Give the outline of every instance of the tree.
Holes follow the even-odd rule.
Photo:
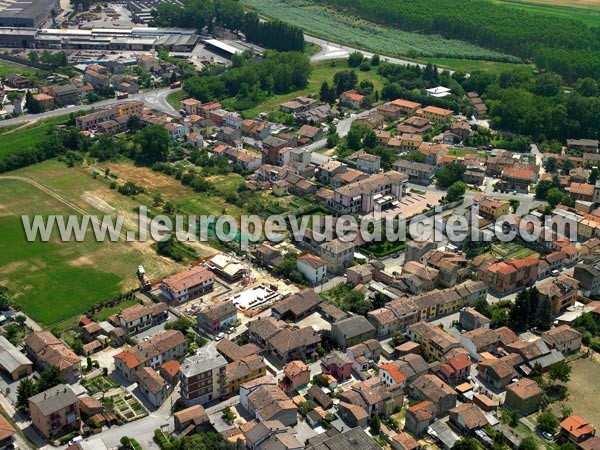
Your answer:
[[[599,87],[597,82],[595,79],[588,77],[578,80],[575,86],[575,90],[580,94],[585,97],[596,97],[599,93]]]
[[[554,184],[552,180],[548,179],[544,179],[539,181],[536,187],[536,193],[535,195],[536,199],[541,200],[546,200],[548,191],[554,187]]]
[[[490,305],[486,298],[480,298],[475,301],[474,305],[474,309],[481,314],[482,314],[487,317],[490,318]]]
[[[179,450],[232,450],[235,448],[234,444],[227,441],[218,433],[210,432],[203,432],[182,438],[179,442]]]
[[[437,179],[437,183],[440,187],[447,188],[451,186],[454,183],[461,180],[466,169],[464,165],[455,163],[450,163],[445,166],[438,172]]]
[[[184,335],[188,333],[189,329],[193,325],[191,321],[185,317],[181,317],[176,320],[168,323],[164,325],[165,330],[175,330],[179,331],[184,334]]]
[[[361,66],[360,65],[364,60],[364,55],[360,52],[356,51],[352,53],[351,53],[348,58],[348,66],[353,68],[357,67]]]
[[[475,439],[471,437],[464,437],[455,442],[454,447],[453,445],[452,450],[479,450],[479,445],[476,439]]]
[[[512,328],[518,331],[523,331],[528,329],[529,325],[530,307],[528,291],[526,290],[521,290],[517,295],[515,301],[515,305],[510,314],[511,329]]]
[[[547,330],[551,328],[552,324],[552,305],[550,300],[545,296],[538,304],[536,315],[537,326],[543,330]]]
[[[597,168],[592,168],[592,171],[591,169],[589,177],[588,182],[591,184],[595,184],[598,179],[600,174],[600,170]]]
[[[374,415],[369,422],[369,426],[371,434],[376,435],[380,434],[381,430],[381,421],[378,415]]]
[[[537,444],[535,439],[531,436],[526,436],[528,437],[523,438],[517,450],[538,450],[538,444]]]
[[[327,141],[327,147],[329,148],[333,148],[340,144],[341,139],[339,135],[336,133],[327,136],[326,143]]]
[[[370,62],[372,66],[379,66],[380,62],[380,55],[377,54],[373,54],[373,55]]]
[[[546,159],[546,160],[543,164],[544,170],[548,173],[555,173],[558,169],[558,163],[557,158],[553,157],[550,157]]]
[[[554,434],[559,424],[558,419],[552,413],[548,412],[544,412],[537,417],[537,427],[542,431],[544,431],[550,434]]]
[[[137,155],[140,160],[147,163],[153,163],[159,161],[164,161],[167,159],[169,148],[169,136],[165,128],[159,125],[153,125],[144,128],[136,134],[133,141],[137,148]]]
[[[9,309],[12,305],[12,300],[10,296],[6,292],[2,291],[0,291],[0,309],[1,311],[5,311]]]
[[[37,391],[34,382],[29,378],[24,378],[20,383],[17,389],[17,401],[16,405],[19,410],[23,412],[29,412],[29,404],[28,399],[37,393]]]
[[[467,186],[464,182],[460,181],[456,181],[448,188],[446,198],[449,202],[453,202],[458,200],[462,198],[466,191]]]
[[[43,108],[40,102],[34,98],[32,93],[30,92],[32,91],[27,91],[26,96],[25,106],[29,114],[37,114],[42,112]]]
[[[36,384],[36,388],[37,392],[42,392],[58,385],[67,382],[61,374],[60,369],[56,366],[52,366],[51,368],[40,373],[40,377]]]
[[[235,419],[235,415],[232,411],[230,407],[228,405],[223,411],[223,415],[226,421],[232,424]]]
[[[361,147],[362,136],[362,132],[359,127],[351,127],[346,137],[346,144],[351,150],[358,151]]]
[[[311,379],[312,383],[320,387],[327,387],[329,386],[329,382],[327,378],[322,374],[317,374]]]
[[[559,407],[561,414],[561,419],[564,420],[570,416],[571,416],[573,412],[573,408],[571,408],[568,404],[564,403],[561,403]]]
[[[377,137],[374,131],[373,130],[369,130],[365,135],[363,139],[363,144],[365,148],[372,149],[376,147],[377,143]]]
[[[546,200],[550,206],[550,208],[553,208],[560,203],[563,199],[563,194],[558,188],[554,187],[547,191]]]
[[[329,86],[329,84],[325,81],[324,81],[321,86],[319,96],[321,101],[325,103],[332,104],[335,102],[336,98],[336,93],[334,88]]]
[[[549,377],[554,385],[555,381],[560,381],[566,383],[570,380],[571,372],[571,367],[567,363],[563,361],[555,364],[550,367],[549,372]]]
[[[570,171],[574,168],[574,164],[571,159],[566,159],[563,164],[562,171],[563,175],[569,175]]]

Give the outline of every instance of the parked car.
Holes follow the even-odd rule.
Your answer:
[[[219,341],[221,340],[225,337],[225,333],[221,332],[217,334],[215,338],[215,341]]]

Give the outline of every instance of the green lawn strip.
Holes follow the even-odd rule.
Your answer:
[[[489,72],[496,74],[515,69],[525,72],[533,72],[533,66],[525,64],[520,64],[492,61],[463,59],[457,58],[426,58],[419,58],[423,62],[435,64],[439,67],[457,71],[472,72],[477,70]]]
[[[184,90],[180,90],[171,93],[167,95],[166,100],[167,98],[167,101],[174,109],[179,110],[180,108],[181,101],[188,97]]]
[[[47,138],[48,131],[57,125],[64,124],[68,121],[68,116],[57,116],[37,122],[31,126],[27,126],[17,130],[15,128],[9,129],[0,128],[0,160],[17,150],[34,147],[37,143],[45,141]]]
[[[600,9],[596,6],[595,8],[590,5],[590,8],[562,5],[555,5],[514,0],[493,0],[496,2],[508,7],[519,9],[530,12],[548,15],[576,20],[582,22],[587,25],[593,27],[600,27]]]
[[[120,311],[124,309],[139,303],[137,300],[133,299],[131,300],[127,300],[114,307],[105,308],[93,315],[97,321],[104,321],[108,319],[111,315],[116,314]]]

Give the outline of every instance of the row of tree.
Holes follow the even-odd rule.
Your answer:
[[[256,63],[248,61],[240,62],[241,66],[233,68],[216,77],[209,73],[187,79],[183,86],[188,95],[204,102],[211,101],[217,101],[234,98],[233,108],[237,110],[243,110],[251,108],[261,102],[270,95],[287,93],[302,89],[307,86],[310,72],[310,60],[304,55],[297,52],[278,53],[269,51],[265,53],[264,58]]]
[[[166,2],[158,4],[156,8],[152,13],[154,17],[153,24],[160,26],[174,26],[202,30],[207,28],[210,33],[216,25],[244,33],[247,40],[267,48],[283,51],[303,51],[305,45],[303,32],[300,28],[280,21],[261,21],[257,14],[253,12],[245,12],[241,3],[234,0],[185,0],[183,8],[179,4]]]

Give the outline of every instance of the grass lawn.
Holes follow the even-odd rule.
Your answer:
[[[63,243],[55,236],[47,243],[39,242],[26,242],[21,222],[20,215],[72,214],[72,210],[56,199],[21,181],[0,179],[0,226],[5,235],[0,242],[0,286],[6,286],[14,296],[16,303],[36,320],[47,325],[86,311],[97,302],[114,298],[120,293],[139,286],[135,273],[137,266],[143,264],[151,279],[156,280],[182,269],[182,265],[157,255],[151,247],[152,242],[141,243],[113,242],[98,243],[93,240],[91,235],[81,243],[75,242]],[[125,216],[125,229],[133,229],[134,217],[133,208],[139,203],[134,199],[124,196],[108,188],[108,183],[101,179],[95,179],[81,168],[69,169],[54,159],[4,175],[21,175],[35,180],[91,214],[105,215],[99,208],[103,204],[114,208],[113,214],[119,213]]]
[[[470,154],[475,154],[481,157],[482,158],[486,159],[490,156],[489,155],[488,153],[479,151],[479,152],[475,150],[462,148],[450,148],[448,154],[452,156],[463,157]]]
[[[325,61],[312,64],[312,69],[309,80],[309,84],[307,88],[297,91],[291,93],[271,96],[267,100],[253,108],[242,112],[244,118],[254,118],[261,112],[267,112],[276,109],[280,103],[288,101],[297,96],[303,96],[318,95],[322,82],[327,81],[330,85],[333,81],[333,77],[335,73],[347,69],[347,60],[341,60]],[[373,82],[375,89],[380,91],[383,88],[384,80],[382,76],[376,73],[375,69],[368,72],[364,72],[356,70],[359,82],[363,80],[367,79]]]
[[[18,73],[26,77],[34,77],[41,72],[40,71],[31,67],[14,64],[12,64],[8,61],[0,60],[0,78],[5,79],[7,78],[9,74]]]
[[[517,64],[502,62],[478,60],[459,59],[447,58],[418,58],[424,62],[430,62],[444,68],[457,71],[470,72],[477,70],[495,73],[516,69],[520,70],[520,71],[532,73],[533,71],[533,66],[525,64]]]
[[[127,300],[114,307],[105,308],[95,314],[94,315],[95,320],[99,322],[107,320],[111,315],[116,314],[120,311],[127,308],[140,303],[135,299],[130,299],[132,300]]]
[[[167,101],[174,109],[179,110],[181,101],[187,98],[188,96],[185,91],[181,90],[170,93],[170,94],[167,95]]]
[[[64,124],[68,121],[68,116],[57,116],[37,122],[28,126],[18,127],[0,128],[0,159],[4,158],[16,149],[30,148],[43,141],[47,138],[47,132],[57,125]]]
[[[544,14],[558,17],[571,19],[580,21],[591,27],[600,27],[600,6],[597,2],[587,1],[577,2],[558,0],[526,1],[514,0],[492,0],[505,6],[520,9],[528,12]]]
[[[600,373],[600,355],[594,352],[592,358],[582,358],[575,361],[570,364],[572,369],[570,381],[566,384],[569,394],[566,403],[573,408],[574,412],[589,421],[595,425],[600,423],[600,408],[598,408],[598,400],[600,393],[600,388],[597,381],[598,374]]]

